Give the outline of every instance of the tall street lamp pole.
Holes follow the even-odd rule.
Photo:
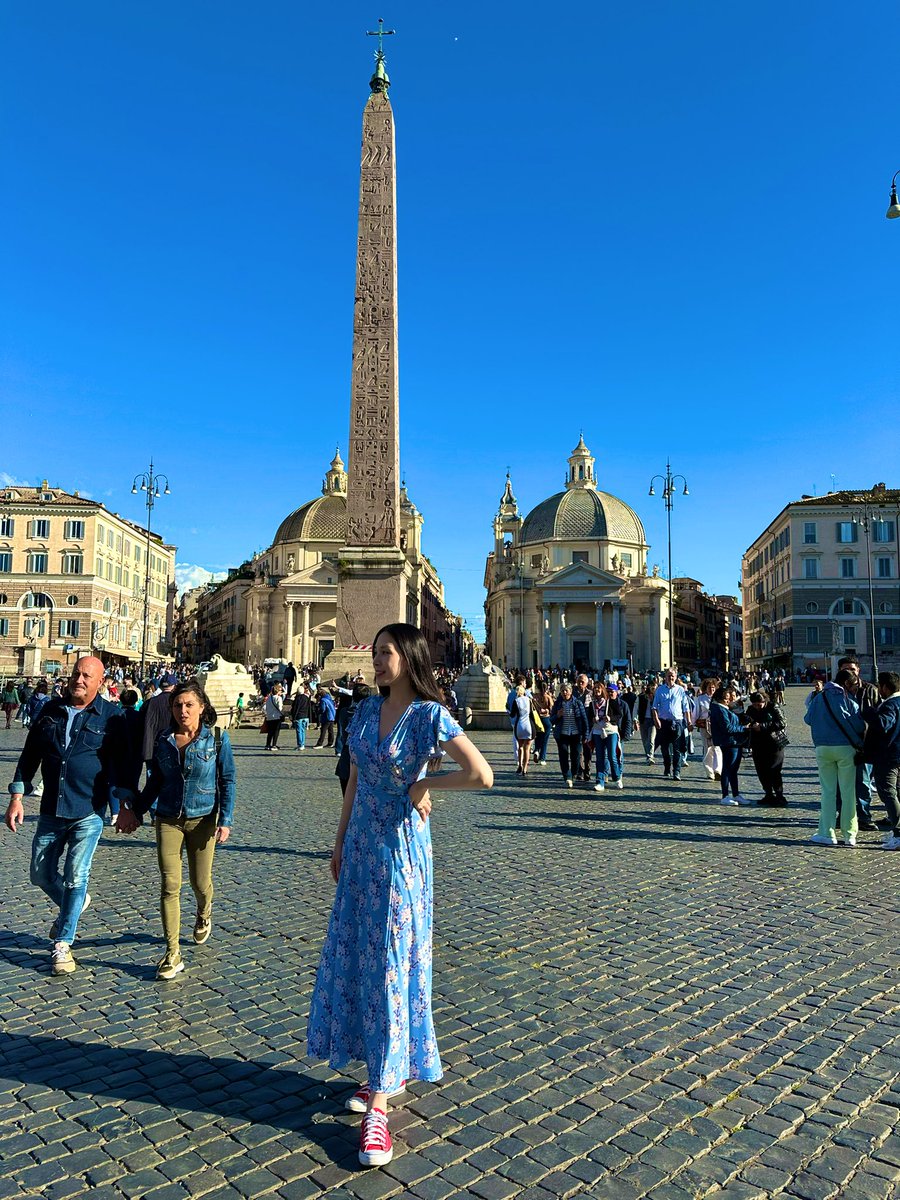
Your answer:
[[[152,510],[156,499],[161,495],[170,495],[169,481],[166,475],[154,472],[152,458],[148,472],[140,473],[133,478],[132,494],[136,494],[140,491],[146,493],[145,503],[147,511],[143,621],[140,673],[143,680],[146,660],[148,625],[149,621],[151,522]],[[160,480],[164,483],[164,489],[161,494],[159,487]]]
[[[686,496],[690,494],[687,482],[683,474],[672,475],[669,459],[667,459],[665,476],[658,474],[653,476],[650,482],[649,495],[654,497],[655,493],[654,483],[659,479],[663,484],[662,496],[665,504],[667,519],[667,542],[669,586],[668,593],[669,632],[670,646],[669,650],[671,661],[669,667],[675,667],[675,640],[672,553],[671,520],[675,483],[680,480],[683,485],[682,495]]]
[[[855,523],[863,528],[865,535],[869,601],[869,630],[872,649],[873,671],[873,681],[877,687],[878,677],[878,671],[875,618],[871,552],[870,543],[870,527],[872,519],[872,515],[867,501],[863,501],[863,516],[854,518]]]

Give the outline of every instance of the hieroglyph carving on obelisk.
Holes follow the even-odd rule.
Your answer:
[[[395,147],[393,115],[386,91],[373,91],[366,105],[363,120],[356,285],[354,318],[347,518],[347,545],[399,547],[399,449]],[[373,89],[379,76],[373,77]]]

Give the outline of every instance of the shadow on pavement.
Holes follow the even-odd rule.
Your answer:
[[[336,1165],[357,1170],[358,1122],[343,1121],[345,1096],[359,1084],[327,1084],[304,1073],[227,1058],[132,1047],[122,1048],[64,1038],[6,1033],[0,1058],[4,1080],[117,1102],[128,1101],[157,1105],[164,1109],[199,1111],[240,1121],[301,1133],[320,1147]],[[122,1120],[122,1114],[100,1109],[94,1116],[98,1125]],[[90,1114],[78,1118],[90,1126]]]
[[[626,841],[635,840],[698,842],[720,842],[732,844],[737,840],[733,835],[720,834],[698,829],[696,821],[676,822],[685,826],[683,830],[668,830],[660,827],[663,822],[656,818],[646,820],[646,828],[623,829],[618,826],[605,825],[599,828],[587,828],[576,825],[506,824],[479,824],[477,828],[511,832],[544,833],[597,839]],[[783,837],[764,837],[744,834],[739,840],[745,844],[764,844],[794,846],[796,841]],[[584,820],[581,814],[559,814],[564,820]],[[617,822],[621,822],[621,813],[614,815]]]

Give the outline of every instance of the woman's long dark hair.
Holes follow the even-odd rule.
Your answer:
[[[409,623],[392,623],[381,628],[376,635],[373,644],[373,649],[379,637],[383,634],[389,637],[406,663],[411,688],[418,698],[443,704],[443,695],[435,679],[429,651],[425,637],[419,629]],[[380,693],[386,697],[390,692],[389,687],[379,687]]]
[[[170,710],[179,696],[186,693],[191,693],[197,696],[202,706],[201,723],[210,726],[215,726],[217,719],[217,713],[211,704],[205,691],[197,680],[191,679],[176,686],[169,696]]]

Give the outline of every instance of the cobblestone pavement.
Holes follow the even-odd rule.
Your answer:
[[[629,746],[625,792],[566,791],[550,768],[518,780],[506,735],[479,735],[498,772],[493,792],[441,797],[433,815],[436,868],[435,1016],[446,1074],[441,1087],[415,1084],[392,1118],[396,1156],[386,1169],[361,1172],[356,1165],[358,1119],[342,1109],[355,1079],[304,1059],[306,1009],[332,894],[326,866],[340,805],[333,758],[324,751],[297,754],[286,730],[280,755],[266,754],[255,731],[238,734],[239,803],[234,840],[217,856],[214,936],[206,946],[187,948],[188,972],[167,984],[154,981],[153,964],[160,953],[157,870],[151,836],[105,837],[94,863],[91,905],[75,948],[81,970],[60,980],[48,973],[48,903],[26,880],[31,825],[0,840],[4,919],[0,955],[4,1001],[0,1067],[0,1196],[126,1198],[316,1197],[521,1198],[597,1197],[603,1200],[785,1197],[856,1200],[898,1195],[900,1144],[895,1128],[900,1102],[899,956],[896,949],[898,855],[882,852],[877,834],[862,834],[858,850],[811,846],[816,814],[814,763],[800,715],[804,691],[789,691],[788,810],[722,808],[697,764],[675,785]],[[5,783],[23,735],[0,733]],[[751,770],[746,791],[760,794]]]

